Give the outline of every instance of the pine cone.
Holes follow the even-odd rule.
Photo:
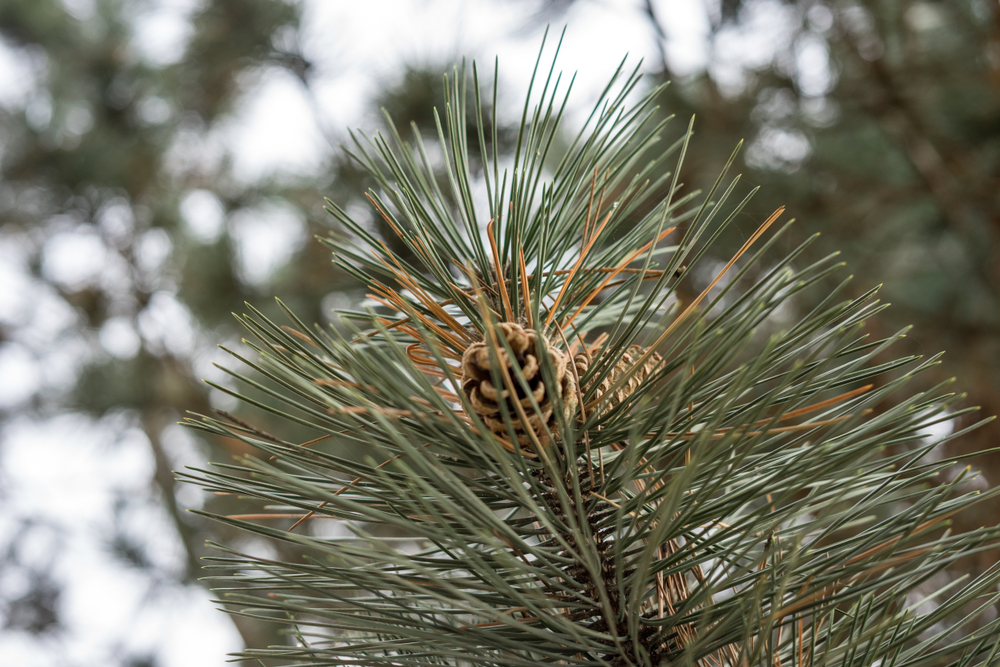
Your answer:
[[[505,401],[519,445],[530,445],[533,441],[528,429],[534,432],[539,441],[544,444],[548,442],[547,428],[549,433],[557,434],[557,420],[554,408],[552,391],[543,381],[538,359],[538,345],[545,345],[552,363],[556,380],[555,393],[560,399],[565,418],[571,418],[578,403],[578,394],[576,378],[567,353],[551,345],[531,330],[525,331],[519,324],[504,322],[498,324],[496,332],[505,338],[514,354],[514,360],[510,359],[505,349],[496,350],[496,356],[509,370],[515,362],[520,369],[531,392],[529,397],[512,371],[508,370],[515,389],[516,397],[527,418],[526,427],[508,389],[494,387],[491,370],[490,351],[486,342],[474,343],[467,348],[462,359],[462,387],[473,408],[490,430],[503,438],[509,435],[500,411],[499,401]],[[532,397],[538,406],[537,411],[532,404]]]
[[[543,444],[548,442],[547,430],[558,437],[553,401],[542,380],[537,351],[539,338],[534,331],[524,329],[516,323],[498,323],[497,332],[507,340],[531,392],[530,399],[512,372],[508,371],[516,389],[517,398],[526,416],[528,426]],[[505,400],[519,445],[530,445],[532,440],[507,389],[499,389],[493,385],[489,350],[485,341],[469,345],[462,358],[462,387],[473,408],[490,430],[504,438],[509,434],[500,412],[499,401]],[[626,399],[654,372],[661,361],[660,355],[655,353],[604,401],[605,395],[624,373],[633,367],[646,351],[641,346],[633,345],[623,354],[609,374],[599,384],[588,406],[588,418],[590,406],[599,406],[601,413],[607,412]],[[569,355],[542,338],[552,361],[557,382],[556,393],[560,397],[566,419],[572,418],[578,404],[577,377],[583,377],[590,365],[590,358],[580,353],[571,359],[575,369],[570,367]],[[505,349],[499,349],[498,357],[509,370],[513,366]],[[531,397],[540,409],[535,411]]]
[[[612,409],[626,399],[647,380],[661,363],[661,356],[654,352],[641,367],[634,371],[622,385],[618,386],[608,400],[604,400],[607,393],[616,382],[628,371],[634,366],[647,350],[639,345],[633,345],[623,353],[610,372],[600,383],[587,406],[588,411],[587,416],[591,416],[589,411],[590,407],[600,404],[600,412],[604,413]],[[578,354],[574,359],[578,376],[582,377],[590,367],[590,360],[586,355]],[[589,383],[585,389],[589,391],[591,385]]]

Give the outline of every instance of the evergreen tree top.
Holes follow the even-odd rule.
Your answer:
[[[998,567],[921,603],[919,588],[949,564],[996,545],[998,527],[958,535],[947,532],[948,518],[985,496],[964,491],[965,472],[939,483],[956,462],[928,456],[941,441],[928,436],[930,427],[970,411],[944,386],[913,396],[906,384],[939,358],[893,357],[892,346],[905,332],[871,341],[863,323],[882,309],[873,290],[850,300],[833,291],[808,312],[796,313],[796,297],[842,269],[834,256],[810,264],[801,259],[810,240],[775,260],[779,208],[727,262],[715,262],[711,250],[750,199],[733,202],[739,179],[722,175],[702,194],[684,189],[679,177],[694,123],[677,133],[656,106],[658,88],[641,96],[638,70],[619,69],[578,135],[567,141],[562,126],[570,92],[553,65],[535,76],[510,150],[498,139],[495,101],[487,112],[477,66],[449,76],[435,140],[407,142],[396,129],[367,141],[356,135],[352,154],[378,182],[367,195],[386,237],[331,202],[338,229],[328,240],[337,264],[370,288],[374,308],[341,314],[342,327],[309,327],[288,311],[292,326],[276,325],[251,306],[241,320],[256,338],[253,359],[232,353],[254,373],[232,372],[247,388],[241,400],[315,432],[309,442],[292,442],[226,414],[189,421],[200,429],[247,442],[264,454],[185,475],[217,492],[242,495],[263,505],[255,514],[213,517],[298,549],[298,560],[280,561],[224,550],[209,566],[218,589],[247,614],[287,624],[296,644],[245,654],[289,664],[704,665],[988,665],[1000,654],[1000,622],[984,612],[997,602]],[[336,538],[317,527],[326,519],[337,523]]]

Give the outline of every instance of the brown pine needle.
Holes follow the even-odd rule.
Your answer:
[[[400,295],[396,291],[382,285],[378,286],[387,291],[389,299],[396,309],[410,314],[410,319],[415,318],[435,333],[445,342],[449,344],[460,353],[464,351],[468,346],[448,331],[439,326],[425,315],[419,312]],[[418,331],[416,337],[419,340],[424,340]]]
[[[381,290],[373,287],[377,293],[368,295],[368,297],[386,307],[396,310],[401,310],[399,306],[390,300],[391,297],[387,298]],[[413,321],[413,317],[406,317],[393,323],[391,328],[398,328],[406,332],[416,331],[409,323]],[[375,331],[371,335],[379,332]]]
[[[432,262],[431,256],[428,251],[422,239],[418,237],[414,238],[415,245],[415,249],[417,252],[426,263],[431,264]]]
[[[409,317],[405,317],[399,320],[394,321],[390,321],[385,318],[378,317],[377,319],[381,322],[386,330],[390,330],[411,321]],[[370,338],[381,332],[376,329],[357,338],[352,340],[351,343],[354,344],[360,342],[366,338]],[[374,295],[366,294],[366,297],[374,300],[378,300]]]
[[[365,196],[378,212],[398,237],[405,240],[405,238],[402,232],[383,209],[376,203],[370,193],[365,193]]]
[[[436,361],[422,348],[420,343],[414,343],[405,348],[408,359],[415,364],[419,366],[437,366]]]
[[[874,387],[873,383],[863,387],[849,391],[834,397],[818,403],[785,413],[778,420],[782,421],[822,409],[845,400],[855,397],[868,391]],[[770,420],[761,420],[754,425],[760,425],[768,422]]]
[[[876,564],[844,580],[830,584],[809,596],[797,600],[775,612],[773,618],[777,621],[803,608],[807,607],[815,600],[825,597],[854,583],[863,580],[867,577],[885,570],[906,564],[915,558],[922,556],[934,550],[935,546],[926,546]]]
[[[620,510],[623,508],[618,504],[604,496],[594,491],[590,491],[589,494],[607,503]],[[630,515],[634,516],[634,512],[629,512]]]
[[[842,422],[855,416],[851,414],[831,419],[789,426],[769,428],[763,431],[746,431],[741,433],[741,437],[755,437],[766,433],[770,434],[808,430]],[[721,429],[712,431],[711,439],[721,439],[734,431],[747,429],[760,423]],[[700,432],[694,431],[679,433],[668,433],[668,437],[674,437],[683,440],[689,440],[698,436]],[[861,415],[869,414],[872,410],[863,410]]]
[[[556,310],[579,269],[599,236],[610,220],[614,212],[613,208],[608,214],[589,240],[585,244],[574,266],[565,280],[553,305],[549,310],[549,314],[544,325],[548,327],[555,315]]]
[[[754,233],[729,261],[714,279],[666,330],[649,349],[639,363],[645,362],[655,348],[665,340],[676,326],[706,298],[710,292],[734,264],[739,260],[779,217],[784,211],[783,205],[769,217]]]
[[[422,343],[414,343],[406,347],[407,357],[419,365],[438,367],[439,363],[427,350]],[[441,348],[440,353],[446,358],[461,362],[462,357],[451,351],[446,348]],[[461,367],[453,367],[453,370],[458,371]]]
[[[412,292],[419,302],[430,311],[450,329],[471,342],[471,338],[465,328],[461,325],[436,302],[433,297],[424,291],[410,275],[406,272],[390,252],[390,257],[396,265],[398,270],[394,269],[380,257],[376,256],[396,277],[401,284]],[[388,248],[382,243],[383,248],[388,252]],[[430,321],[422,317],[422,321]]]
[[[500,289],[500,293],[508,323],[514,321],[514,316],[506,286],[507,281],[505,280],[503,271],[494,234],[494,221],[491,219],[487,225],[487,233],[490,244],[495,267],[497,284]]]
[[[395,321],[391,321],[385,318],[379,317],[377,319],[382,323],[387,330],[392,329],[406,323],[410,322],[412,318],[406,317]],[[374,330],[350,341],[352,344],[359,342],[366,338],[370,338],[381,332]],[[447,299],[438,303],[439,306],[446,306],[454,303],[454,299]],[[455,285],[451,284],[455,291],[462,294],[471,299],[462,289]],[[366,297],[378,300],[373,294],[366,294]],[[388,305],[383,302],[383,304],[396,310],[395,306]]]
[[[419,345],[423,345],[425,349],[428,343],[434,338],[428,339],[424,332],[420,331],[417,327],[407,324],[398,328],[399,331],[404,333],[415,339]],[[438,348],[441,354],[447,358],[455,360],[461,360],[464,347],[457,351],[447,346],[442,346]],[[425,318],[417,313],[417,319],[423,322]],[[440,342],[451,342],[445,340]]]
[[[333,437],[333,434],[328,434],[306,442],[298,445],[300,447],[308,447]]]
[[[521,278],[522,290],[524,305],[525,315],[528,327],[533,329],[533,318],[528,279],[523,249],[519,242],[518,246],[519,258],[519,269]]]
[[[609,337],[609,335],[605,332],[603,332],[595,339],[593,343],[589,345],[587,351],[589,355],[593,355],[605,344]]]
[[[286,325],[282,325],[281,329],[290,334],[314,347],[319,347],[316,343],[312,338],[305,334],[293,328]]]
[[[297,446],[302,447],[308,447],[318,443],[329,439],[336,434],[331,433],[297,445]],[[338,431],[336,435],[341,435],[349,431]],[[279,457],[276,455],[272,455],[269,460],[273,460]]]
[[[460,402],[460,398],[456,394],[436,385],[434,389],[441,397],[448,401],[456,403]]]
[[[223,410],[215,410],[215,413],[224,418],[248,432],[274,444],[284,445],[285,443],[276,437],[238,418]]]
[[[527,274],[521,248],[519,257],[521,280],[526,298],[526,316],[528,320],[529,326],[533,326],[528,289],[528,281],[533,280],[536,274]],[[594,268],[580,268],[576,273],[589,273],[636,274],[643,271],[639,268],[596,267]],[[376,282],[370,287],[382,294],[366,294],[366,298],[371,298],[386,307],[401,312],[405,312],[396,304],[389,301],[384,291],[386,287]],[[408,316],[397,320],[392,320],[382,317],[377,318],[386,330],[391,330],[411,322],[412,318]],[[543,277],[568,275],[573,272],[572,268],[541,273]],[[665,272],[661,270],[648,270],[643,277],[644,280],[658,279]],[[380,330],[373,330],[352,340],[351,343],[356,343],[379,334]],[[475,300],[464,289],[456,285],[452,285],[455,291],[470,299]],[[466,329],[459,324],[460,329],[453,327],[449,328],[472,340]],[[440,302],[435,302],[437,306],[443,307],[454,303],[454,299],[447,299]],[[622,282],[604,284],[602,290],[622,284]],[[501,314],[492,311],[499,319]],[[505,285],[510,281],[504,280]]]
[[[779,620],[806,606],[813,601],[878,571],[904,563],[909,559],[917,557],[934,549],[932,545],[908,551],[895,558],[884,561],[855,575],[845,582],[836,582],[807,597],[798,599],[775,613],[774,619]],[[893,546],[900,540],[906,537],[911,537],[957,514],[962,509],[958,509],[925,522],[906,535],[896,536],[846,561],[845,565],[851,565]],[[811,576],[799,591],[800,597],[813,578]]]
[[[597,180],[598,167],[595,167],[591,183],[587,210],[584,223],[583,236],[585,244],[588,237],[590,223],[593,206]]]
[[[404,270],[401,264],[395,256],[391,254],[383,242],[382,246],[397,267],[397,271],[392,271],[399,281],[410,289],[421,303],[451,329],[471,342],[471,338],[465,328],[460,324],[429,294],[420,286],[413,277]]]
[[[918,534],[935,525],[945,521],[961,511],[961,508],[930,520],[917,527],[907,535],[896,536],[879,545],[853,557],[846,562],[847,566],[863,560],[876,553],[884,550],[894,545],[900,540],[908,536],[913,536]]]

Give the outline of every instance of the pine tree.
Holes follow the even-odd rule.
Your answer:
[[[487,113],[476,66],[449,76],[436,141],[405,141],[392,124],[388,137],[356,138],[352,154],[379,184],[367,194],[375,214],[396,237],[393,247],[335,203],[329,205],[338,227],[327,240],[337,266],[369,286],[372,306],[364,312],[342,312],[340,326],[309,327],[286,308],[290,325],[277,325],[251,306],[240,319],[254,337],[254,358],[232,352],[251,372],[231,372],[246,388],[241,401],[315,434],[308,442],[292,442],[228,414],[191,419],[192,426],[254,446],[261,454],[184,475],[214,492],[239,495],[262,506],[253,513],[213,517],[294,549],[301,557],[285,561],[226,548],[208,566],[230,610],[287,625],[297,645],[249,651],[242,657],[305,665],[534,664],[670,665],[988,665],[1000,657],[1000,621],[995,614],[1000,567],[927,596],[927,581],[963,558],[996,546],[1000,529],[951,534],[949,518],[987,495],[964,491],[969,472],[934,454],[934,427],[970,412],[947,387],[909,395],[907,382],[939,361],[891,354],[905,330],[879,341],[867,338],[863,323],[882,309],[873,289],[855,300],[829,293],[810,312],[796,313],[797,297],[842,270],[834,255],[811,265],[801,259],[810,240],[777,257],[779,208],[726,262],[714,262],[713,245],[739,216],[752,193],[735,202],[739,179],[723,175],[702,194],[684,189],[679,176],[694,124],[676,134],[655,107],[659,88],[640,96],[639,73],[619,69],[578,135],[565,142],[561,122],[568,105],[560,74],[536,68],[511,156],[499,149],[495,108]]]

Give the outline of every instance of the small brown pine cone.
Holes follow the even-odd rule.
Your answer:
[[[607,400],[603,400],[608,392],[626,372],[633,368],[647,349],[635,344],[625,351],[609,373],[601,382],[587,405],[588,409],[600,403],[600,411],[604,413],[610,410],[625,400],[653,374],[661,362],[661,356],[655,352],[620,385]],[[573,358],[577,368],[577,373],[581,378],[588,369],[591,362],[586,355],[578,354]],[[589,384],[585,390],[591,389]],[[588,412],[587,417],[593,416]]]
[[[544,444],[548,442],[547,430],[557,437],[557,420],[553,403],[552,389],[545,387],[538,359],[538,345],[545,345],[552,363],[556,382],[555,393],[560,399],[566,419],[571,418],[578,402],[577,384],[568,354],[554,346],[531,330],[524,330],[519,324],[504,322],[497,325],[496,333],[505,338],[514,354],[513,360],[502,347],[494,352],[498,360],[510,370],[515,362],[520,369],[531,393],[530,398],[524,391],[514,372],[507,370],[515,390],[516,399],[523,411],[527,424],[522,419],[509,389],[494,387],[490,359],[490,351],[486,342],[474,343],[467,348],[462,359],[462,388],[475,412],[479,415],[490,430],[502,437],[508,437],[508,430],[501,413],[499,402],[505,401],[519,445],[530,445],[533,441],[528,429]],[[538,411],[532,404],[532,397],[538,406]]]

